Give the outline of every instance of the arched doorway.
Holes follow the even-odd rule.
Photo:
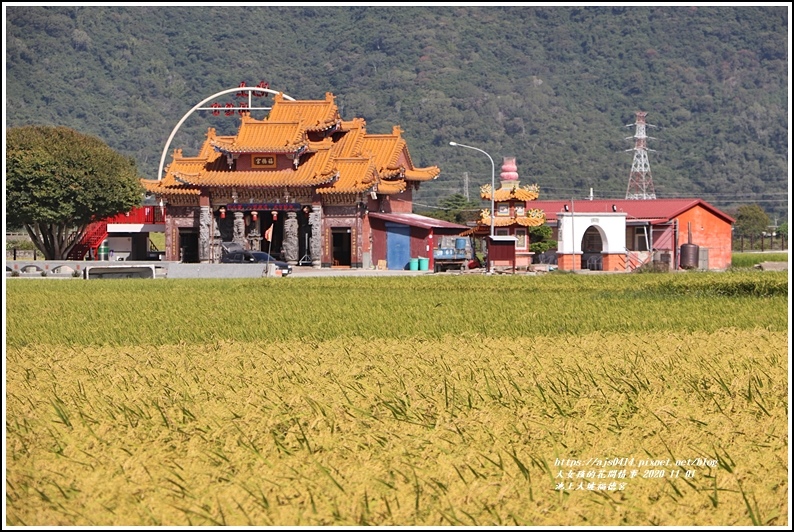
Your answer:
[[[601,229],[596,226],[589,226],[585,232],[581,241],[582,257],[582,268],[590,270],[603,270],[602,256],[602,252],[604,248],[604,236]]]

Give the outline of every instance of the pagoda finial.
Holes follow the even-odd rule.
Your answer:
[[[504,157],[500,175],[501,182],[501,186],[503,189],[508,188],[517,188],[519,184],[516,162],[516,157]]]

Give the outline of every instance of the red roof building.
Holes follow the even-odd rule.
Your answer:
[[[593,269],[612,271],[632,270],[651,261],[667,265],[672,269],[724,270],[730,266],[732,255],[732,226],[734,219],[706,202],[696,198],[630,200],[622,199],[566,200],[536,200],[532,207],[545,211],[546,219],[559,243],[567,242],[570,246],[557,245],[556,256],[560,270]],[[617,231],[624,234],[608,234],[603,230],[604,220],[625,217],[625,226]],[[560,230],[563,221],[568,221],[574,225],[574,231]],[[697,251],[697,257],[691,255],[690,251]],[[682,263],[682,249],[686,251]],[[568,235],[574,235],[574,243]],[[616,249],[622,244],[623,250]]]

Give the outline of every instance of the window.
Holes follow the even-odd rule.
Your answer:
[[[515,231],[515,235],[517,240],[516,243],[516,250],[524,250],[528,249],[527,230],[523,228],[517,228]]]
[[[496,228],[495,231],[495,235],[498,236],[509,236],[509,230],[506,228]]]
[[[500,203],[498,203],[496,207],[497,211],[497,216],[509,216],[509,204],[504,202]]]
[[[634,244],[634,251],[648,251],[648,242],[647,231],[646,227],[635,227]]]

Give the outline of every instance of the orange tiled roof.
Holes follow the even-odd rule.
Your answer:
[[[317,186],[330,183],[338,173],[330,148],[307,154],[297,169],[293,168],[278,170],[259,170],[239,171],[226,168],[216,168],[196,173],[183,172],[178,170],[174,173],[175,178],[181,182],[195,186],[207,186],[211,187],[226,186],[260,187],[307,186]]]
[[[440,169],[436,166],[430,166],[430,167],[406,169],[404,173],[404,177],[412,181],[428,181],[436,178],[440,173]]]
[[[391,169],[399,169],[398,161],[403,152],[406,145],[405,140],[401,138],[399,126],[396,126],[391,134],[368,134],[364,137],[361,149],[362,152],[368,152],[372,153],[379,171],[385,171]]]
[[[260,121],[247,116],[243,116],[237,137],[226,137],[210,140],[210,144],[224,152],[235,153],[292,153],[306,147],[307,143],[305,129],[300,121],[292,122],[273,122],[269,120]]]
[[[284,100],[281,93],[275,95],[271,110],[266,120],[276,122],[302,122],[308,131],[322,131],[338,125],[341,121],[336,104],[334,102],[334,96],[330,93],[326,93],[325,100]]]
[[[535,201],[539,196],[539,188],[537,184],[532,185],[526,185],[522,187],[498,188],[494,195],[494,200],[497,201],[518,200],[525,201]],[[480,190],[481,198],[491,200],[491,185],[483,185]]]
[[[158,194],[191,195],[200,195],[200,189],[193,187],[185,186],[174,180],[172,175],[169,180],[168,176],[162,180],[141,180],[142,185],[147,192]]]
[[[414,168],[407,148],[407,143],[402,137],[402,129],[398,126],[394,126],[391,134],[367,134],[363,139],[361,146],[362,153],[370,152],[374,155],[379,174],[383,178],[406,178],[412,181],[428,181],[437,177],[440,173],[440,169],[435,166],[420,168]],[[401,164],[400,159],[401,155],[405,162]]]
[[[401,179],[394,181],[389,181],[383,180],[379,181],[377,188],[377,192],[381,194],[395,194],[403,192],[406,188],[407,185],[405,179]]]
[[[198,194],[201,187],[253,187],[314,186],[322,194],[366,192],[376,186],[380,194],[395,194],[405,190],[409,181],[428,181],[440,175],[439,167],[414,168],[400,126],[395,126],[390,134],[367,134],[365,119],[358,118],[348,121],[341,121],[332,94],[327,93],[325,100],[284,100],[281,94],[276,95],[269,116],[263,120],[255,119],[246,114],[242,116],[238,134],[234,136],[217,136],[214,128],[210,128],[198,157],[184,157],[181,150],[175,150],[172,163],[167,167],[165,175],[161,181],[142,180],[147,191],[163,194]],[[282,169],[230,170],[225,154],[254,153],[291,153],[302,152],[297,168]],[[321,141],[308,141],[307,131],[324,131],[335,127],[332,135],[327,134]]]
[[[172,156],[172,161],[165,169],[165,176],[160,180],[154,180],[142,179],[141,182],[145,190],[152,193],[184,195],[197,195],[201,193],[199,189],[189,185],[177,177],[183,174],[197,174],[209,168],[221,168],[225,158],[221,159],[222,154],[212,147],[211,142],[217,139],[230,139],[234,137],[216,137],[214,128],[208,128],[207,138],[200,151],[198,156],[192,157],[184,157],[181,149],[175,149]]]
[[[345,133],[335,145],[339,157],[349,157],[361,154],[366,134],[366,121],[360,118],[356,118],[350,121],[343,121],[339,129]]]
[[[346,159],[336,159],[335,164],[338,171],[339,179],[329,186],[316,188],[316,192],[322,194],[347,193],[353,193],[364,192],[372,188],[376,181],[376,172],[371,160],[360,158],[348,158]]]

